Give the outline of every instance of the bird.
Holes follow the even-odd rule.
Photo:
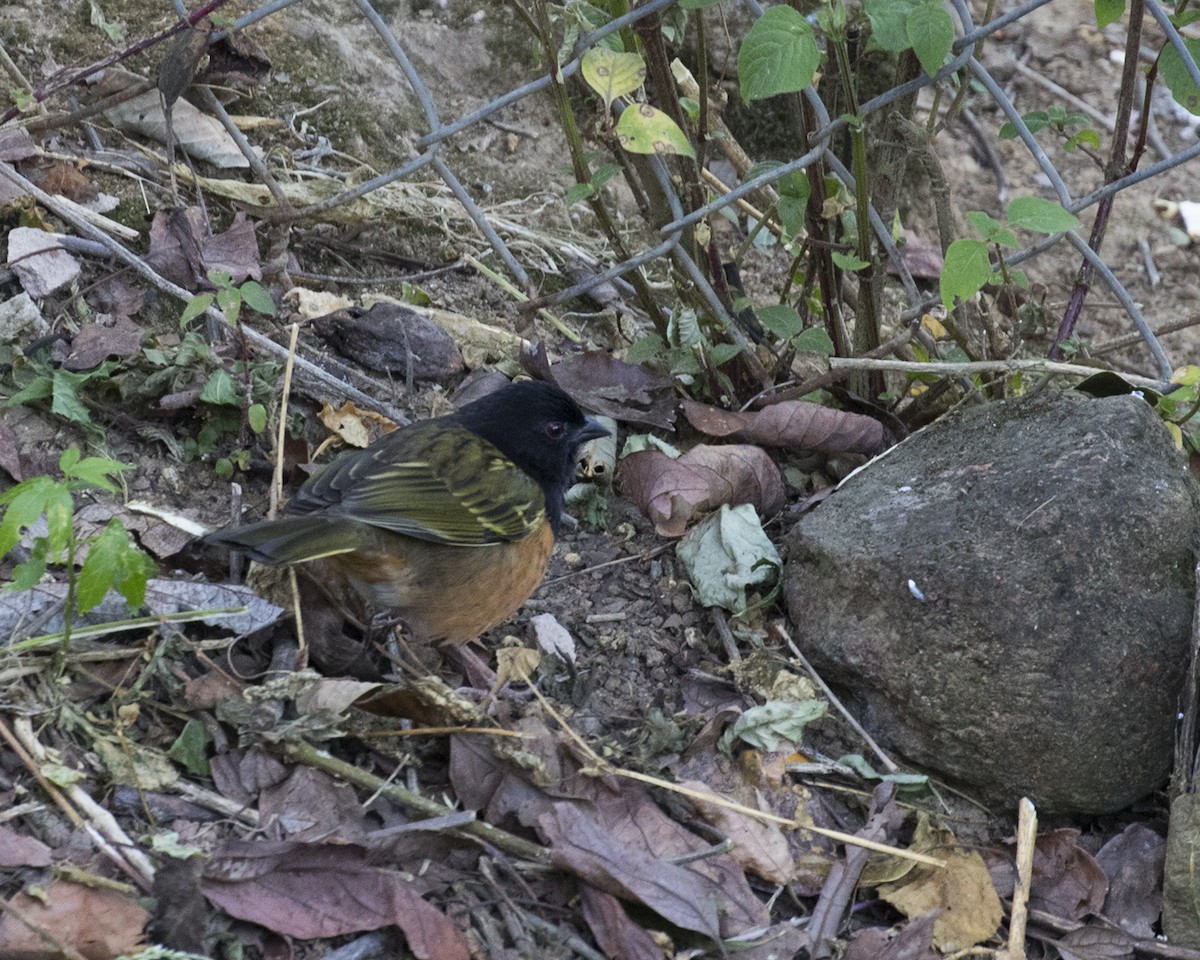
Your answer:
[[[405,425],[362,449],[344,453],[304,483],[279,518],[215,531],[204,540],[238,549],[260,563],[279,565],[315,562],[319,583],[334,579],[350,586],[371,609],[397,614],[417,640],[451,644],[464,644],[512,617],[542,582],[562,523],[565,493],[574,481],[581,445],[610,433],[558,386],[542,381],[518,381],[503,387],[449,415]]]

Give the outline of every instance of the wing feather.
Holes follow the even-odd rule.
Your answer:
[[[520,540],[537,529],[547,516],[544,495],[539,485],[496,448],[464,427],[431,420],[403,428],[363,450],[343,455],[306,483],[288,506],[287,513],[339,516],[428,541],[467,546],[479,546]]]

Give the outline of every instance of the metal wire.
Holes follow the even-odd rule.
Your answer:
[[[447,121],[442,120],[428,84],[407,52],[404,42],[368,0],[352,0],[352,5],[373,28],[386,52],[396,61],[420,107],[428,129],[412,143],[413,156],[392,169],[298,212],[304,215],[320,213],[414,175],[435,176],[443,182],[509,273],[532,297],[536,294],[535,284],[496,226],[468,193],[441,147],[451,138],[493,118],[503,110],[530,97],[543,95],[554,80],[548,73],[495,96],[482,106]],[[544,304],[566,300],[661,258],[670,258],[721,323],[732,324],[722,300],[681,242],[689,229],[797,170],[803,170],[818,162],[843,181],[852,195],[858,185],[829,145],[848,122],[846,117],[831,118],[813,89],[803,92],[816,120],[805,154],[762,173],[691,211],[681,202],[673,179],[663,159],[651,158],[650,168],[669,207],[670,219],[659,231],[660,238],[586,279],[539,301]],[[863,104],[860,113],[864,118],[923,88],[946,83],[953,76],[974,78],[1012,125],[1022,145],[1042,173],[1059,203],[1075,213],[1200,157],[1200,142],[1077,198],[1000,83],[975,54],[978,44],[1055,0],[1025,0],[987,23],[976,25],[965,0],[950,0],[949,7],[959,23],[951,57],[933,78],[925,75],[891,88]],[[1074,230],[1057,236],[1041,237],[1006,260],[1015,266],[1066,242],[1092,265],[1101,281],[1111,289],[1145,344],[1159,376],[1170,376],[1171,362],[1133,298],[1108,264]],[[649,0],[623,16],[581,37],[558,72],[561,79],[577,74],[584,53],[613,34],[671,9],[679,0]],[[905,317],[925,307],[929,300],[912,278],[886,224],[872,206],[869,224],[898,276],[909,304]],[[1200,70],[1157,0],[1145,0],[1146,11],[1181,57],[1194,81],[1200,86]],[[234,29],[250,25],[304,0],[271,0],[236,20]],[[756,16],[764,9],[756,0],[742,0],[746,9]],[[177,11],[183,12],[182,0],[171,0]],[[1035,186],[1029,183],[1026,193],[1037,194]],[[243,137],[239,145],[252,157]]]

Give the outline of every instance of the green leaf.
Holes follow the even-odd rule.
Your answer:
[[[988,245],[982,241],[961,239],[953,242],[947,250],[940,280],[940,294],[947,309],[953,307],[955,298],[966,300],[975,295],[993,276],[988,254]]]
[[[91,543],[87,557],[78,574],[76,592],[76,599],[79,613],[85,613],[97,606],[117,580],[120,570],[120,555],[130,548],[127,532],[119,520],[113,517],[109,522],[102,533]]]
[[[906,32],[914,52],[926,73],[931,77],[935,75],[950,53],[954,37],[953,23],[949,14],[938,4],[923,4],[915,9],[908,17],[906,23]]]
[[[157,566],[152,558],[131,543],[120,557],[120,574],[115,586],[132,608],[143,607],[147,585],[150,579],[157,575]]]
[[[1119,20],[1124,13],[1125,5],[1123,0],[1094,0],[1094,8],[1097,26],[1101,29]]]
[[[248,423],[252,431],[256,434],[260,434],[266,429],[267,415],[265,405],[258,403],[249,406],[247,413]]]
[[[54,483],[48,488],[45,506],[45,513],[48,529],[47,541],[52,554],[57,555],[66,550],[73,537],[72,523],[73,519],[73,498],[69,489],[64,484]]]
[[[207,753],[207,747],[213,741],[206,727],[202,722],[192,719],[187,722],[177,739],[168,750],[168,756],[183,766],[192,774],[198,776],[208,776],[210,769]]]
[[[713,344],[709,352],[709,356],[712,363],[716,366],[720,366],[732,360],[742,352],[742,348],[735,344],[723,343]]]
[[[1159,65],[1160,75],[1176,102],[1195,115],[1200,115],[1200,91],[1184,64],[1183,60],[1173,45],[1167,43],[1160,54]],[[1185,46],[1194,61],[1200,64],[1200,38],[1184,40]]]
[[[687,572],[698,600],[706,607],[721,606],[735,613],[745,612],[747,603],[746,588],[774,580],[781,561],[777,551],[764,532],[754,507],[748,503],[732,507],[724,503],[719,510],[688,531],[677,547],[677,555]]]
[[[623,149],[636,154],[670,154],[694,157],[695,152],[683,131],[667,114],[647,104],[639,103],[626,108],[622,113],[615,129]]]
[[[223,289],[227,289],[231,288],[232,282],[232,276],[228,271],[214,270],[208,270],[206,275],[210,282],[219,288]]]
[[[863,260],[855,255],[837,251],[831,252],[831,258],[835,265],[844,270],[854,272],[864,269],[870,265],[868,261]]]
[[[1070,152],[1080,145],[1085,145],[1094,148],[1099,148],[1100,144],[1100,139],[1098,133],[1094,130],[1089,128],[1078,132],[1072,136],[1063,144],[1064,150]]]
[[[4,557],[19,541],[22,529],[32,526],[45,512],[52,489],[58,485],[49,476],[38,476],[22,482],[0,494],[0,506],[5,506],[0,525],[0,558]]]
[[[57,415],[78,423],[91,424],[90,412],[79,396],[79,391],[93,375],[94,372],[74,373],[63,368],[58,368],[52,373],[53,387],[51,411]]]
[[[742,43],[738,57],[738,72],[741,96],[747,102],[783,93],[797,92],[811,85],[820,60],[820,53],[812,27],[803,16],[787,5],[782,5],[767,9],[752,26]]]
[[[73,468],[79,463],[81,457],[81,453],[78,447],[71,445],[60,454],[59,465],[60,472],[66,477],[71,477]]]
[[[193,320],[204,314],[214,301],[215,297],[213,293],[202,293],[193,297],[186,305],[180,317],[180,327],[185,326]]]
[[[918,4],[913,0],[867,0],[863,6],[871,24],[871,41],[883,49],[892,52],[900,52],[911,48],[906,25],[909,16]]]
[[[1040,233],[1053,234],[1075,229],[1079,226],[1079,220],[1057,202],[1034,197],[1024,197],[1013,200],[1008,207],[1007,218],[1012,225]]]
[[[1015,234],[1004,224],[996,220],[983,211],[968,211],[965,216],[986,242],[1004,245],[1015,248],[1018,244]]]
[[[833,356],[835,352],[835,347],[827,331],[820,327],[811,327],[802,331],[793,341],[793,345],[798,352],[817,353],[827,356]]]
[[[5,587],[15,592],[29,590],[38,584],[46,572],[46,562],[42,559],[36,557],[16,565],[13,570],[12,581]]]
[[[64,471],[64,475],[83,484],[100,488],[112,492],[116,492],[117,488],[109,479],[129,470],[131,466],[107,458],[95,457],[88,457]]]
[[[240,290],[230,287],[219,290],[217,294],[217,305],[224,314],[228,323],[235,325],[240,314],[241,300]]]
[[[760,751],[790,753],[801,740],[806,726],[825,715],[828,706],[823,700],[812,699],[803,701],[771,700],[759,706],[748,708],[724,733],[720,742],[720,748],[727,752],[731,747],[734,740],[739,739]]]
[[[803,321],[798,312],[791,306],[784,304],[778,304],[762,307],[755,311],[756,315],[763,326],[781,340],[789,340],[803,330]]]
[[[237,385],[228,372],[219,367],[208,379],[202,391],[200,399],[205,402],[217,405],[240,406],[240,392]]]
[[[1022,120],[1030,132],[1035,134],[1051,123],[1049,112],[1038,110],[1022,115]],[[1010,139],[1018,136],[1018,131],[1016,125],[1010,121],[1006,121],[1000,128],[999,135],[1000,139]]]
[[[684,10],[693,10],[706,9],[715,6],[721,2],[721,0],[680,0],[679,7]]]
[[[581,62],[581,73],[586,83],[603,99],[606,110],[610,108],[613,100],[631,93],[642,87],[646,74],[646,63],[639,53],[620,53],[601,46],[590,48],[584,55]]]
[[[241,299],[249,308],[267,316],[274,316],[276,312],[276,307],[273,300],[267,290],[255,281],[249,280],[241,285],[240,290]]]
[[[565,201],[567,206],[571,206],[578,202],[589,198],[596,193],[596,189],[592,183],[578,183],[569,188],[565,196]]]
[[[20,390],[12,395],[4,404],[5,408],[25,404],[34,401],[51,397],[53,393],[53,381],[51,376],[43,374],[36,377]]]
[[[776,182],[780,196],[778,208],[780,217],[785,233],[789,238],[797,236],[803,228],[805,220],[808,200],[811,193],[811,185],[805,171],[801,170],[784,175]]]

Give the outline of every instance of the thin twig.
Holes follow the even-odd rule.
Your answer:
[[[772,626],[777,634],[784,640],[793,656],[798,660],[821,689],[824,695],[868,746],[889,773],[896,773],[900,768],[882,749],[874,739],[860,724],[836,696],[797,646],[782,624],[777,622]]]
[[[1032,802],[1025,797],[1019,801],[1019,813],[1016,860],[1017,876],[1011,907],[1007,952],[1009,960],[1025,960],[1025,935],[1028,916],[1028,903],[1033,876],[1033,864],[1037,827],[1037,815]]]
[[[895,372],[964,375],[993,373],[1006,374],[1025,372],[1074,376],[1084,378],[1100,373],[1112,373],[1107,369],[1039,359],[1022,359],[962,362],[929,362],[860,358],[830,358],[831,369],[872,369]],[[1159,390],[1164,387],[1163,380],[1133,374],[1121,374],[1133,387]]]

